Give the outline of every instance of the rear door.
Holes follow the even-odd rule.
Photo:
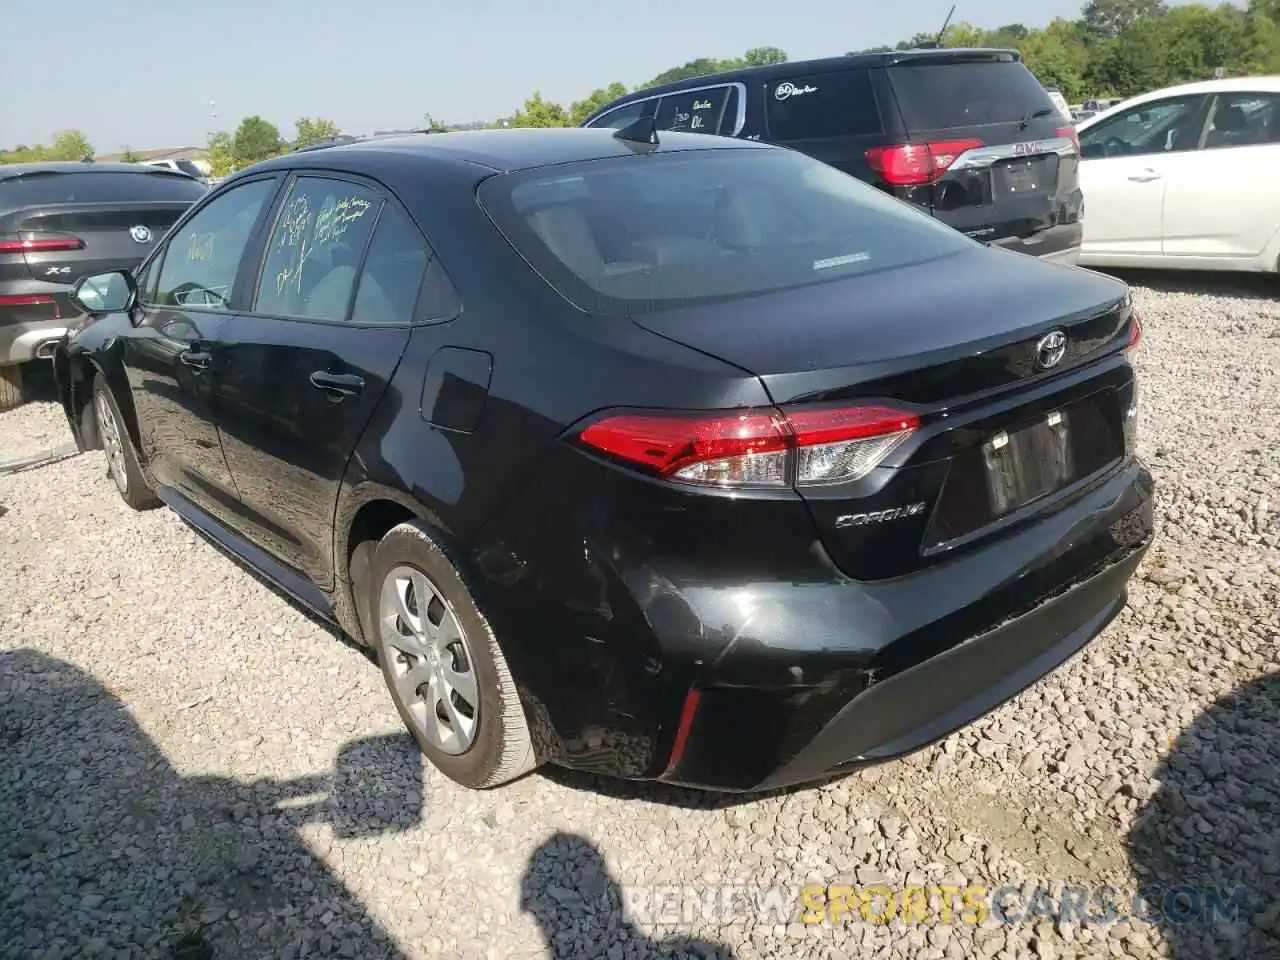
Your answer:
[[[1082,251],[1092,261],[1132,261],[1161,257],[1165,198],[1170,176],[1180,170],[1197,147],[1207,98],[1201,95],[1166,98],[1137,105],[1089,125],[1081,134],[1082,157],[1081,184],[1088,205]]]
[[[374,184],[337,175],[308,173],[293,180],[275,215],[249,310],[231,318],[214,349],[219,374],[219,423],[223,446],[240,495],[239,530],[287,566],[323,589],[333,584],[332,527],[339,485],[350,456],[393,375],[408,339],[418,293],[431,254],[407,214]]]
[[[1045,90],[1023,64],[1007,54],[947,53],[911,57],[889,65],[885,71],[908,142],[872,156],[880,180],[901,198],[924,207],[947,224],[985,243],[1030,237],[1079,211],[1078,154],[1073,127],[1060,114]]]
[[[1162,251],[1165,256],[1248,261],[1259,256],[1280,224],[1280,94],[1267,92],[1222,93],[1213,98],[1197,150],[1185,153],[1165,168]]]

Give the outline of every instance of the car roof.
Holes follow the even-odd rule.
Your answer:
[[[814,74],[849,68],[864,68],[909,63],[956,63],[979,59],[1009,58],[1020,63],[1020,51],[1003,48],[922,48],[906,50],[848,54],[840,56],[739,68],[728,71],[700,75],[640,89],[600,107],[585,119],[584,124],[623,104],[688,89],[737,82],[765,82],[778,77],[794,77],[805,74]]]
[[[638,149],[657,153],[698,150],[749,149],[776,149],[768,145],[703,134],[660,132],[658,146],[638,145],[617,138],[612,130],[569,128],[520,128],[416,134],[363,140],[283,155],[248,169],[258,171],[276,168],[320,167],[343,168],[359,173],[363,164],[371,162],[381,167],[391,158],[423,159],[482,168],[490,172],[506,172],[567,163],[633,155]]]
[[[0,165],[0,181],[12,179],[38,174],[88,174],[127,173],[160,176],[179,176],[191,179],[187,175],[167,168],[142,164],[120,163],[103,163],[76,161],[49,161]]]
[[[1122,101],[1088,118],[1077,130],[1081,132],[1116,114],[1133,107],[1174,96],[1191,96],[1218,93],[1280,93],[1280,76],[1257,76],[1251,77],[1225,78],[1193,82],[1154,90]]]

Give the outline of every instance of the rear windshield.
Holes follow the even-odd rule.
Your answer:
[[[1057,112],[1045,89],[1022,63],[1014,61],[944,62],[895,64],[887,73],[906,126],[910,132],[1008,122],[1018,122],[1036,115],[1051,116]]]
[[[785,150],[743,148],[628,156],[495,176],[480,185],[479,200],[507,239],[547,282],[578,307],[592,313],[629,314],[793,288],[921,262],[971,248],[975,243],[904,203],[805,155]]]
[[[118,203],[160,201],[182,201],[193,202],[206,194],[208,187],[181,174],[116,172],[62,173],[32,174],[0,182],[0,202],[9,208],[71,202]]]

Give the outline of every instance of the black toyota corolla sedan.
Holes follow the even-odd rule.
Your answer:
[[[984,246],[816,159],[763,144],[634,128],[409,135],[286,155],[233,176],[191,209],[137,271],[86,278],[76,296],[90,318],[54,358],[69,422],[82,448],[104,448],[111,476],[131,507],[165,504],[208,538],[376,653],[396,708],[430,760],[452,779],[475,788],[500,784],[545,761],[619,776],[746,791],[818,779],[917,750],[990,710],[1082,649],[1117,613],[1152,530],[1152,479],[1134,455],[1135,384],[1129,356],[1141,332],[1126,286],[1111,278]]]

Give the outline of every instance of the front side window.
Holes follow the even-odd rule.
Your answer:
[[[382,205],[380,196],[366,187],[342,180],[313,177],[298,177],[280,208],[268,244],[253,308],[254,312],[287,317],[336,321],[346,318],[361,259]]]
[[[1187,151],[1196,149],[1199,132],[1198,118],[1204,97],[1192,96],[1165,100],[1133,107],[1096,124],[1080,135],[1082,155],[1087,159]]]
[[[1237,93],[1218,95],[1204,138],[1205,149],[1280,143],[1280,95],[1267,93]]]
[[[655,119],[658,129],[665,130],[714,134],[718,132],[729,95],[730,87],[718,87],[695,91],[674,93],[663,97],[658,107]]]
[[[155,300],[158,304],[168,306],[190,306],[222,311],[228,310],[238,269],[254,227],[265,204],[273,194],[277,182],[273,179],[262,179],[237,186],[214,198],[167,240]]]
[[[783,142],[849,136],[858,136],[879,133],[883,127],[868,71],[859,69],[780,79],[769,83],[766,88],[766,118],[771,139]]]
[[[613,158],[496,176],[480,185],[479,200],[506,238],[550,285],[581,309],[592,313],[629,314],[803,286],[929,260],[974,248],[974,241],[857,179],[799,153],[785,150],[740,148]]]

